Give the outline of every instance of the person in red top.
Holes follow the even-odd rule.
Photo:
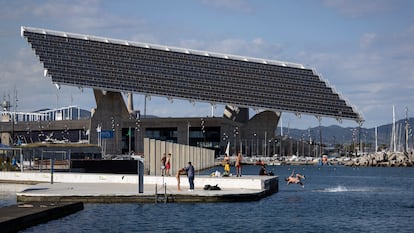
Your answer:
[[[167,160],[166,155],[164,152],[162,159],[161,157],[161,175],[164,176],[165,172],[166,158]]]
[[[165,166],[166,169],[165,174],[167,176],[171,176],[170,172],[171,164],[171,153],[169,153],[166,159]]]

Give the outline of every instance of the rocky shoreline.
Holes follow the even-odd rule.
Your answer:
[[[358,158],[345,162],[344,163],[345,166],[355,166],[376,167],[410,167],[414,166],[414,157],[413,153],[397,152],[378,152],[373,154],[364,155]]]

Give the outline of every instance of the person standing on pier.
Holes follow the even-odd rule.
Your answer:
[[[162,159],[161,157],[161,175],[164,176],[165,172],[166,158],[167,160],[166,155],[164,152]]]
[[[226,161],[225,166],[224,164],[224,169],[223,176],[230,176],[230,165],[229,161]]]
[[[195,179],[194,175],[195,173],[194,171],[194,167],[191,162],[188,162],[188,166],[182,169],[184,170],[188,173],[187,174],[189,182],[190,189],[189,190],[190,192],[194,191],[194,177]]]
[[[239,177],[239,176],[241,177],[242,176],[241,171],[242,156],[240,152],[239,152],[236,158],[235,166],[236,168],[236,176]]]
[[[171,153],[169,153],[166,159],[165,166],[166,169],[165,174],[167,176],[171,176],[170,172],[171,164]]]
[[[179,169],[176,174],[177,184],[177,190],[180,191],[181,191],[180,182],[180,176],[183,171],[184,173],[184,169],[182,168],[183,169]]]

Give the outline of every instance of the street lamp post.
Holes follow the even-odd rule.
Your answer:
[[[236,126],[234,130],[234,152],[237,156],[237,136],[239,132],[238,131],[238,127]]]
[[[254,137],[256,141],[256,157],[258,154],[258,138],[256,133],[254,133]]]
[[[224,152],[223,154],[226,154],[228,155],[226,156],[230,156],[230,153],[227,154],[227,152],[226,152],[228,141],[228,137],[230,136],[226,135],[226,133],[223,133],[223,138],[222,138],[225,143]]]
[[[252,136],[251,141],[250,152],[250,156],[253,156],[254,146],[254,140]]]
[[[140,119],[138,118],[136,122],[135,131],[136,129],[137,135],[137,139],[134,140],[137,142],[136,147],[136,153],[139,153],[140,151],[139,152],[140,148],[140,138],[141,140],[140,133]]]
[[[189,121],[188,123],[187,121],[187,145],[189,145],[190,137],[190,126],[191,126]]]
[[[204,142],[200,143],[200,147],[205,147],[205,139],[206,141],[205,134],[205,122],[203,118],[201,118],[201,132],[203,136],[203,141]]]
[[[322,121],[321,117],[318,117],[319,125],[320,140],[320,156],[321,158],[323,153],[322,148],[323,145],[322,144],[322,134],[321,123],[321,119]]]

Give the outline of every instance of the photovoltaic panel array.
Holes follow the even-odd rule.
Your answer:
[[[74,34],[43,29],[22,27],[22,36],[25,37],[42,63],[46,74],[52,78],[52,82],[59,84],[123,92],[129,92],[183,99],[194,101],[208,102],[214,104],[222,104],[259,109],[267,109],[322,116],[334,117],[340,119],[362,120],[358,112],[352,107],[317,74],[312,69],[308,69],[298,64],[251,58],[156,45],[118,40],[78,34]]]

